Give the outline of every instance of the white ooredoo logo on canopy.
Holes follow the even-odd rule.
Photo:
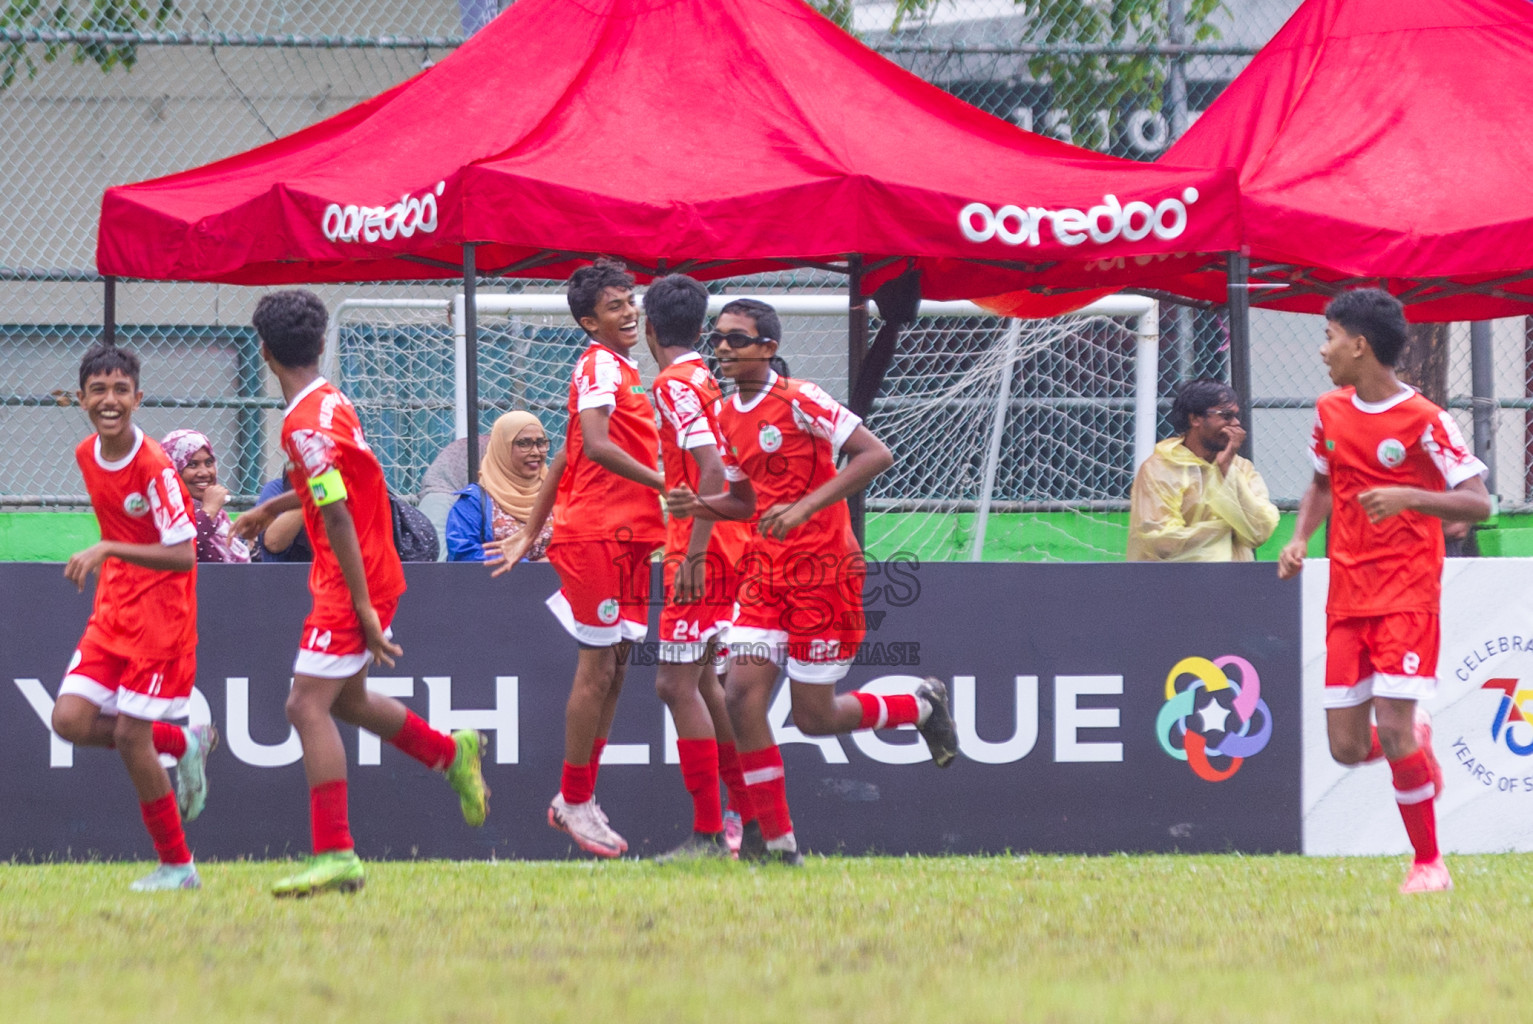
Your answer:
[[[445,181],[440,181],[420,196],[404,195],[391,206],[363,206],[332,203],[323,211],[321,222],[322,232],[329,241],[351,243],[362,241],[371,243],[398,237],[409,238],[418,232],[430,234],[438,227],[437,197],[445,191]]]
[[[1132,200],[1125,204],[1110,194],[1103,196],[1103,202],[1084,211],[1074,208],[1052,209],[1010,204],[994,209],[982,202],[971,202],[958,213],[958,224],[963,236],[971,242],[984,243],[996,238],[1008,245],[1040,246],[1042,225],[1049,224],[1054,238],[1062,244],[1072,247],[1087,242],[1106,244],[1120,237],[1133,243],[1153,234],[1156,238],[1169,241],[1182,236],[1187,226],[1190,206],[1198,201],[1199,193],[1195,187],[1186,187],[1179,198],[1168,197],[1153,205],[1141,200]]]

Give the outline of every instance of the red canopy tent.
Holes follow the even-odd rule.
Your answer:
[[[968,298],[1028,287],[1035,295],[1152,282],[1189,269],[1188,253],[1230,249],[1236,236],[1232,174],[1136,164],[1033,135],[966,104],[873,53],[798,0],[521,0],[439,64],[357,107],[261,148],[182,173],[105,192],[96,259],[103,275],[248,284],[441,278],[463,273],[463,245],[475,244],[479,273],[561,278],[598,253],[621,256],[644,275],[678,270],[710,278],[863,258],[865,290],[914,265],[930,298]],[[1053,306],[1081,305],[1093,296],[1079,294]]]
[[[365,103],[269,145],[180,174],[106,190],[99,227],[97,263],[111,290],[114,277],[255,284],[464,278],[467,302],[469,432],[478,432],[473,284],[478,275],[560,278],[601,253],[621,257],[643,277],[680,270],[704,278],[808,266],[844,271],[851,282],[849,374],[855,387],[866,344],[866,307],[860,296],[908,270],[918,271],[926,298],[971,298],[1025,289],[1027,313],[1042,316],[1073,309],[1126,284],[1154,284],[1197,268],[1193,253],[1231,249],[1236,239],[1234,175],[1226,170],[1182,170],[1107,157],[1031,134],[968,105],[873,53],[799,0],[520,0],[440,63]]]
[[[1330,296],[1350,285],[1382,285],[1403,300],[1412,321],[1481,319],[1533,313],[1533,191],[1528,188],[1533,139],[1519,127],[1533,107],[1533,4],[1522,0],[1309,0],[1162,159],[1169,162],[1239,171],[1243,251],[1250,257],[1251,302],[1267,308],[1318,313]],[[1219,260],[1166,290],[1191,298],[1223,303],[1226,269]]]

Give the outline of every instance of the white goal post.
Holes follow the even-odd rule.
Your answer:
[[[971,559],[981,560],[1012,399],[1013,378],[1026,353],[1023,319],[1001,317],[969,301],[923,301],[918,312],[921,318],[982,318],[993,322],[1008,320],[998,333],[994,404],[973,427],[986,440],[976,499],[969,507],[974,513],[973,534],[967,539]],[[460,292],[449,298],[355,298],[342,301],[335,310],[322,369],[329,378],[342,381],[339,347],[344,323],[405,316],[439,324],[450,323],[453,337],[453,425],[456,438],[468,436],[464,295]],[[1135,337],[1132,374],[1132,461],[1134,470],[1154,451],[1158,419],[1159,309],[1155,299],[1129,295],[1113,295],[1065,316],[1072,317],[1105,317],[1123,321]],[[781,316],[829,321],[847,316],[848,300],[844,294],[765,293],[710,295],[709,314],[717,314],[725,304],[738,298],[754,298],[770,303]],[[546,323],[569,319],[567,300],[563,294],[480,294],[476,295],[477,317],[535,318]],[[877,303],[869,298],[869,317],[877,317]]]

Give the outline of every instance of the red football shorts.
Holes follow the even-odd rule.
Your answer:
[[[69,694],[80,696],[97,705],[104,714],[122,714],[137,719],[153,721],[186,717],[196,674],[196,657],[194,649],[170,659],[144,659],[124,656],[107,649],[93,627],[88,627],[73,656],[60,689],[60,695]]]
[[[674,580],[686,552],[667,552],[663,566],[663,576],[665,600],[660,613],[660,641],[658,657],[659,662],[681,664],[697,662],[702,658],[711,639],[724,637],[731,625],[739,582],[737,567],[730,564],[727,558],[711,550],[706,554],[705,589],[701,600],[688,604],[678,604],[673,601]]]
[[[1374,697],[1421,700],[1435,695],[1440,639],[1439,615],[1430,611],[1405,611],[1365,617],[1327,617],[1326,708],[1344,708],[1362,705]]]
[[[347,679],[368,667],[372,661],[360,623],[351,605],[317,601],[305,621],[294,668],[294,674],[327,679]],[[391,625],[399,604],[396,598],[375,607],[386,637],[392,637]]]
[[[754,550],[743,565],[734,623],[729,632],[731,658],[768,658],[780,665],[786,662],[790,680],[807,683],[835,683],[846,675],[866,633],[862,599],[865,565],[860,557],[812,556],[820,568],[812,568],[809,555],[797,565],[775,566],[765,564],[761,551]]]
[[[652,555],[656,547],[653,543],[604,540],[559,543],[556,535],[546,554],[559,575],[562,587],[545,602],[560,623],[580,644],[591,647],[609,647],[625,641],[642,641],[647,637]]]

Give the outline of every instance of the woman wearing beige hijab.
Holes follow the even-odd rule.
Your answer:
[[[519,532],[527,521],[547,470],[549,439],[539,419],[529,412],[512,410],[495,421],[480,469],[480,481],[457,492],[458,497],[448,515],[445,533],[448,561],[483,561],[485,543],[502,540]],[[550,522],[527,553],[528,561],[542,561],[553,531]]]

